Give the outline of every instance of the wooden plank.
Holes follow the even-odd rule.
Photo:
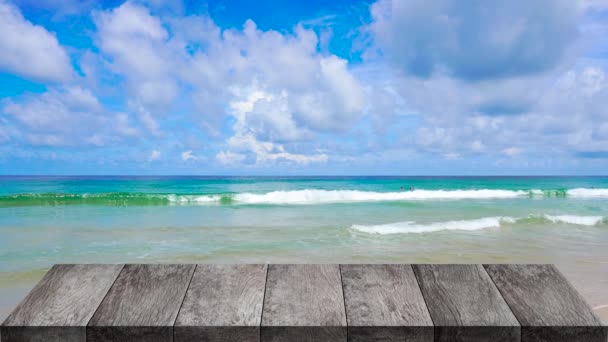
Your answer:
[[[596,341],[606,342],[608,338],[607,328],[602,326],[602,324],[582,297],[570,284],[564,276],[552,265],[485,265],[486,269],[522,326],[522,341]]]
[[[342,278],[348,328],[348,341],[410,341],[414,342],[433,341],[433,324],[415,276],[410,265],[340,265]]]
[[[347,334],[345,310],[340,275],[339,265],[269,265],[261,328],[261,341],[346,341]]]
[[[267,271],[267,265],[206,265],[200,264],[196,269],[175,324],[174,331],[175,341],[219,341],[241,341],[260,341],[260,328]]]
[[[195,269],[196,265],[141,265],[126,265],[118,278],[97,310],[87,328],[87,341],[173,341],[173,326]]]
[[[5,320],[1,328],[2,341],[86,341],[86,326],[121,271],[124,265],[94,265],[90,264],[72,265],[63,264],[53,266],[33,289]]]
[[[412,265],[435,326],[435,341],[520,341],[520,325],[492,281],[481,265]]]

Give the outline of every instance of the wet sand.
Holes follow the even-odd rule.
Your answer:
[[[602,320],[604,324],[608,325],[608,303],[607,305],[603,305],[595,307],[594,310],[598,317]]]

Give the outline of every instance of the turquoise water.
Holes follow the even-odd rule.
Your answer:
[[[164,177],[0,177],[0,317],[55,263],[194,262],[326,262],[398,263],[417,262],[514,262],[557,263],[593,306],[608,304],[608,190],[608,177],[362,177],[292,178],[270,177],[260,178]]]

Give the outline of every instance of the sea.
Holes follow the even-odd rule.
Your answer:
[[[0,320],[4,318],[54,263],[554,263],[599,313],[608,303],[608,177],[241,177],[147,176],[0,176]]]

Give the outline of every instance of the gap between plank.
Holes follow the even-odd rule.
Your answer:
[[[194,275],[198,267],[198,263],[197,265],[196,263],[190,279],[183,298],[179,308],[176,316],[172,325],[172,329],[173,341],[177,340],[176,339],[175,334],[175,324],[183,306],[186,296],[188,292]]]
[[[435,329],[436,325],[433,319],[433,317],[429,309],[429,307],[425,296],[416,271],[415,271],[413,263],[408,266],[411,268],[412,272],[413,273],[420,291],[422,297],[425,303],[425,306],[433,324],[433,340],[435,337]]]
[[[262,342],[262,331],[263,317],[264,311],[265,299],[267,287],[268,276],[270,268],[270,264],[266,264],[266,271],[264,287],[263,299],[262,304],[262,308],[260,320],[259,331],[259,336],[260,342]]]
[[[348,318],[346,307],[346,301],[345,296],[344,285],[342,277],[342,264],[338,264],[339,268],[340,279],[342,294],[343,300],[343,304],[345,316],[346,324],[346,340],[348,341],[349,330],[348,327],[349,327]]]
[[[108,289],[108,290],[101,301],[93,314],[87,323],[85,327],[85,338],[86,336],[86,329],[88,328],[91,321],[101,306],[101,305],[105,300],[107,296],[110,292],[124,270],[126,264],[122,264],[120,271],[112,283],[112,284]]]
[[[523,337],[523,326],[519,319],[515,313],[506,299],[500,288],[497,286],[494,280],[491,275],[487,272],[486,265],[482,264],[481,266],[484,271],[488,276],[490,279],[492,283],[496,288],[507,305],[507,306],[513,315],[516,319],[520,327],[520,341],[522,341]]]

